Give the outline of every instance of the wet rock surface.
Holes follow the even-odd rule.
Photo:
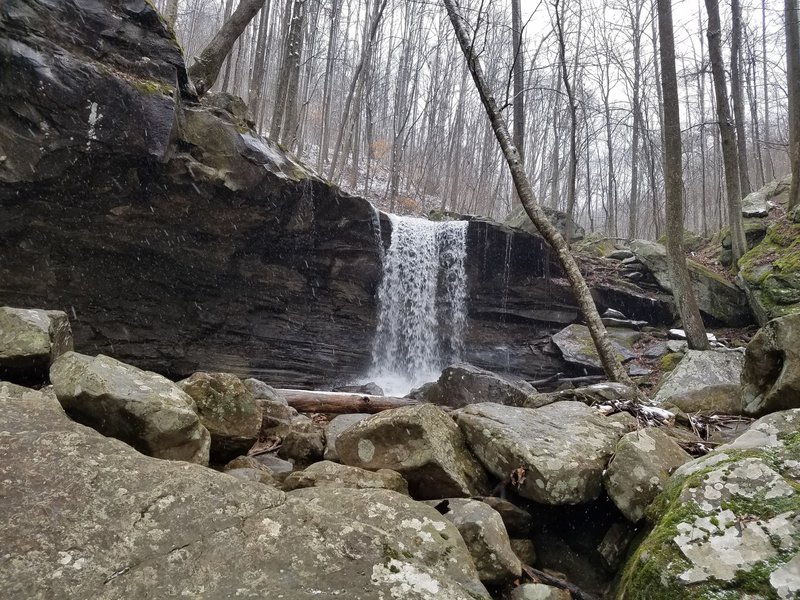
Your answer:
[[[497,374],[466,363],[459,363],[445,367],[437,382],[426,386],[412,396],[417,399],[439,405],[457,408],[476,403],[489,402],[513,406],[524,406],[536,390],[524,380],[515,376]]]

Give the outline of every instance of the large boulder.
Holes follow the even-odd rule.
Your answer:
[[[800,574],[797,557],[800,546],[800,493],[797,488],[800,460],[797,430],[800,425],[800,409],[765,416],[733,443],[720,447],[713,453],[681,466],[669,480],[663,493],[654,503],[649,516],[653,527],[627,562],[617,593],[618,600],[637,600],[641,598],[680,598],[686,600],[714,598],[792,599],[800,596]]]
[[[602,364],[588,329],[585,325],[571,324],[552,336],[552,340],[561,352],[565,360],[569,363],[583,367],[588,367],[594,370],[602,370]],[[616,327],[608,327],[609,340],[619,359],[624,362],[637,356],[633,350],[634,343],[643,338],[645,334],[631,329]]]
[[[612,459],[603,475],[604,484],[609,496],[623,515],[635,524],[644,516],[645,509],[662,490],[665,483],[675,469],[693,458],[681,448],[672,437],[660,429],[648,428],[626,434],[617,445]]]
[[[365,489],[387,489],[408,495],[408,484],[399,473],[385,469],[380,469],[374,472],[356,467],[343,465],[329,461],[321,461],[311,465],[304,470],[291,473],[284,481],[282,489],[289,491],[302,488],[327,486],[344,488]]]
[[[240,455],[247,453],[258,437],[262,421],[262,413],[251,391],[235,375],[224,373],[210,373],[198,372],[177,384],[194,400],[202,424],[211,434],[211,459],[218,463],[225,463]]]
[[[521,468],[524,473],[516,491],[522,496],[544,504],[576,504],[589,502],[598,497],[602,490],[602,474],[618,440],[627,431],[621,423],[606,419],[595,410],[579,402],[557,402],[537,409],[509,407],[488,403],[472,405],[456,411],[455,417],[471,449],[491,474],[502,480],[508,480],[512,473]]]
[[[773,320],[757,332],[747,347],[741,378],[743,389],[743,409],[746,414],[757,416],[776,411],[800,407],[800,313]]]
[[[738,383],[710,385],[674,394],[664,401],[664,407],[668,409],[676,408],[684,413],[704,415],[742,415],[742,386]]]
[[[771,319],[800,312],[800,223],[793,222],[788,216],[781,216],[769,227],[763,240],[740,259],[738,279],[747,292],[752,309],[759,323],[764,326]]]
[[[691,282],[695,293],[700,311],[706,315],[728,326],[741,326],[751,323],[753,319],[750,311],[746,294],[740,289],[720,275],[690,259],[687,262]],[[667,291],[672,291],[667,264],[665,247],[659,243],[643,240],[635,240],[630,243],[630,248],[636,256],[652,273],[662,288]]]
[[[333,597],[367,600],[381,597],[426,600],[436,597],[460,600],[489,599],[457,529],[434,509],[393,491],[320,488],[295,491],[287,495],[271,486],[237,479],[197,465],[159,460],[143,456],[125,444],[69,420],[56,401],[41,393],[0,383],[0,479],[4,482],[0,512],[0,528],[3,532],[3,559],[0,563],[0,597],[11,600],[35,597],[127,599],[148,597],[235,598],[290,598],[298,600]]]
[[[339,455],[336,449],[336,441],[343,431],[358,422],[370,416],[369,414],[361,413],[354,413],[352,414],[343,414],[335,416],[325,427],[324,432],[325,442],[324,459],[331,461],[339,461]]]
[[[73,349],[73,342],[71,328],[66,314],[61,311],[0,307],[0,378],[19,383],[40,383],[46,381],[50,365],[58,356]]]
[[[55,360],[49,372],[56,397],[69,415],[77,421],[93,428],[105,435],[120,439],[148,456],[207,464],[209,460],[210,436],[198,417],[193,399],[173,383],[158,374],[141,370],[103,355],[92,357],[68,351]]]
[[[443,515],[457,527],[469,550],[482,582],[496,585],[508,583],[521,576],[521,564],[511,547],[509,537],[500,514],[485,503],[478,500],[457,498],[448,499],[448,509]]]
[[[654,401],[658,404],[664,403],[676,395],[702,389],[710,385],[735,384],[739,382],[744,360],[744,354],[738,351],[720,349],[704,351],[692,350],[687,351],[676,367],[665,376],[654,397]]]
[[[438,405],[458,408],[475,403],[488,402],[522,407],[537,390],[521,378],[506,374],[501,375],[466,363],[458,363],[446,367],[435,384],[426,386],[422,392],[414,397]]]
[[[341,461],[345,464],[371,470],[390,469],[398,472],[407,479],[412,497],[419,499],[431,499],[447,497],[461,497],[479,495],[487,490],[488,482],[483,468],[467,449],[462,433],[453,421],[442,409],[430,404],[423,404],[378,413],[351,426],[338,437],[336,445]]]

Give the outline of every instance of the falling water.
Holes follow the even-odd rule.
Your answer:
[[[434,222],[423,219],[390,215],[392,224],[391,243],[384,256],[382,280],[378,291],[379,315],[377,331],[373,342],[372,367],[369,377],[390,394],[402,394],[422,383],[436,379],[444,366],[460,358],[463,351],[463,336],[466,325],[466,304],[467,286],[465,265],[467,221]]]

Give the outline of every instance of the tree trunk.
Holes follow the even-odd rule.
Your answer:
[[[709,43],[709,52],[716,98],[717,117],[721,141],[726,184],[728,214],[732,243],[733,264],[735,269],[739,260],[746,251],[746,244],[742,218],[740,181],[735,132],[731,122],[724,66],[720,43],[721,29],[718,0],[705,0],[709,18],[707,35]]]
[[[563,237],[547,218],[543,210],[535,200],[532,189],[517,151],[511,141],[506,123],[485,80],[479,58],[473,49],[471,36],[454,0],[444,0],[453,27],[496,137],[505,157],[521,203],[534,224],[555,251],[574,292],[580,308],[583,314],[607,376],[613,381],[624,383],[636,388],[630,379],[612,347],[588,287]]]
[[[253,68],[253,73],[250,84],[250,91],[249,95],[250,107],[257,122],[260,120],[262,109],[263,96],[265,73],[267,66],[267,57],[268,51],[267,40],[267,36],[270,25],[270,15],[272,0],[266,0],[266,4],[261,11],[261,15],[256,47],[256,53]]]
[[[290,406],[300,412],[309,412],[341,414],[354,413],[367,413],[372,414],[387,410],[420,404],[417,400],[406,398],[337,392],[330,392],[287,389],[277,389],[276,391],[285,399]]]
[[[797,0],[785,0],[786,40],[787,70],[787,82],[789,103],[789,158],[792,175],[792,180],[788,204],[789,209],[800,205],[800,17]]]
[[[684,326],[690,348],[702,350],[709,348],[708,341],[688,272],[683,241],[683,183],[680,120],[680,103],[678,95],[671,0],[658,0],[658,12],[664,127],[664,179],[666,198],[666,229],[668,266],[673,296]]]
[[[178,0],[167,0],[164,15],[166,21],[174,30],[176,23],[177,19],[178,5]]]
[[[364,40],[360,59],[353,76],[343,110],[341,125],[334,148],[331,163],[328,174],[328,179],[334,179],[345,134],[352,129],[351,110],[352,104],[357,91],[363,84],[362,72],[370,58],[374,42],[382,16],[387,4],[387,0],[376,0],[369,32],[369,38]]]
[[[329,31],[328,47],[326,59],[326,66],[323,87],[320,148],[317,163],[317,171],[322,172],[328,159],[330,139],[330,121],[334,62],[341,4],[341,0],[332,0],[331,11],[331,19]]]
[[[524,90],[524,56],[522,46],[522,24],[520,0],[512,0],[512,24],[513,72],[514,91],[513,104],[513,124],[514,144],[520,154],[520,159],[524,165],[525,159],[524,145],[525,133]]]
[[[750,183],[745,128],[745,115],[741,76],[742,14],[740,0],[731,0],[732,22],[731,63],[731,89],[737,144],[741,190],[741,194],[744,198],[752,192]]]
[[[198,95],[202,96],[213,85],[217,78],[224,59],[229,53],[234,44],[252,19],[264,5],[265,0],[242,0],[234,13],[222,26],[203,51],[199,57],[190,68],[188,73],[195,85]]]
[[[293,150],[297,142],[299,81],[300,81],[301,59],[303,49],[306,0],[295,0],[290,33],[290,38],[288,46],[289,52],[286,58],[288,63],[289,75],[285,101],[284,120],[281,129],[280,141],[289,149]]]

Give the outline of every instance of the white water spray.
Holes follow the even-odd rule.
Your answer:
[[[379,317],[372,353],[372,368],[368,378],[382,387],[388,395],[403,395],[414,387],[437,378],[443,367],[461,358],[466,320],[467,277],[465,267],[467,221],[435,222],[423,219],[390,215],[392,225],[391,242],[383,261],[383,277],[378,291]]]

